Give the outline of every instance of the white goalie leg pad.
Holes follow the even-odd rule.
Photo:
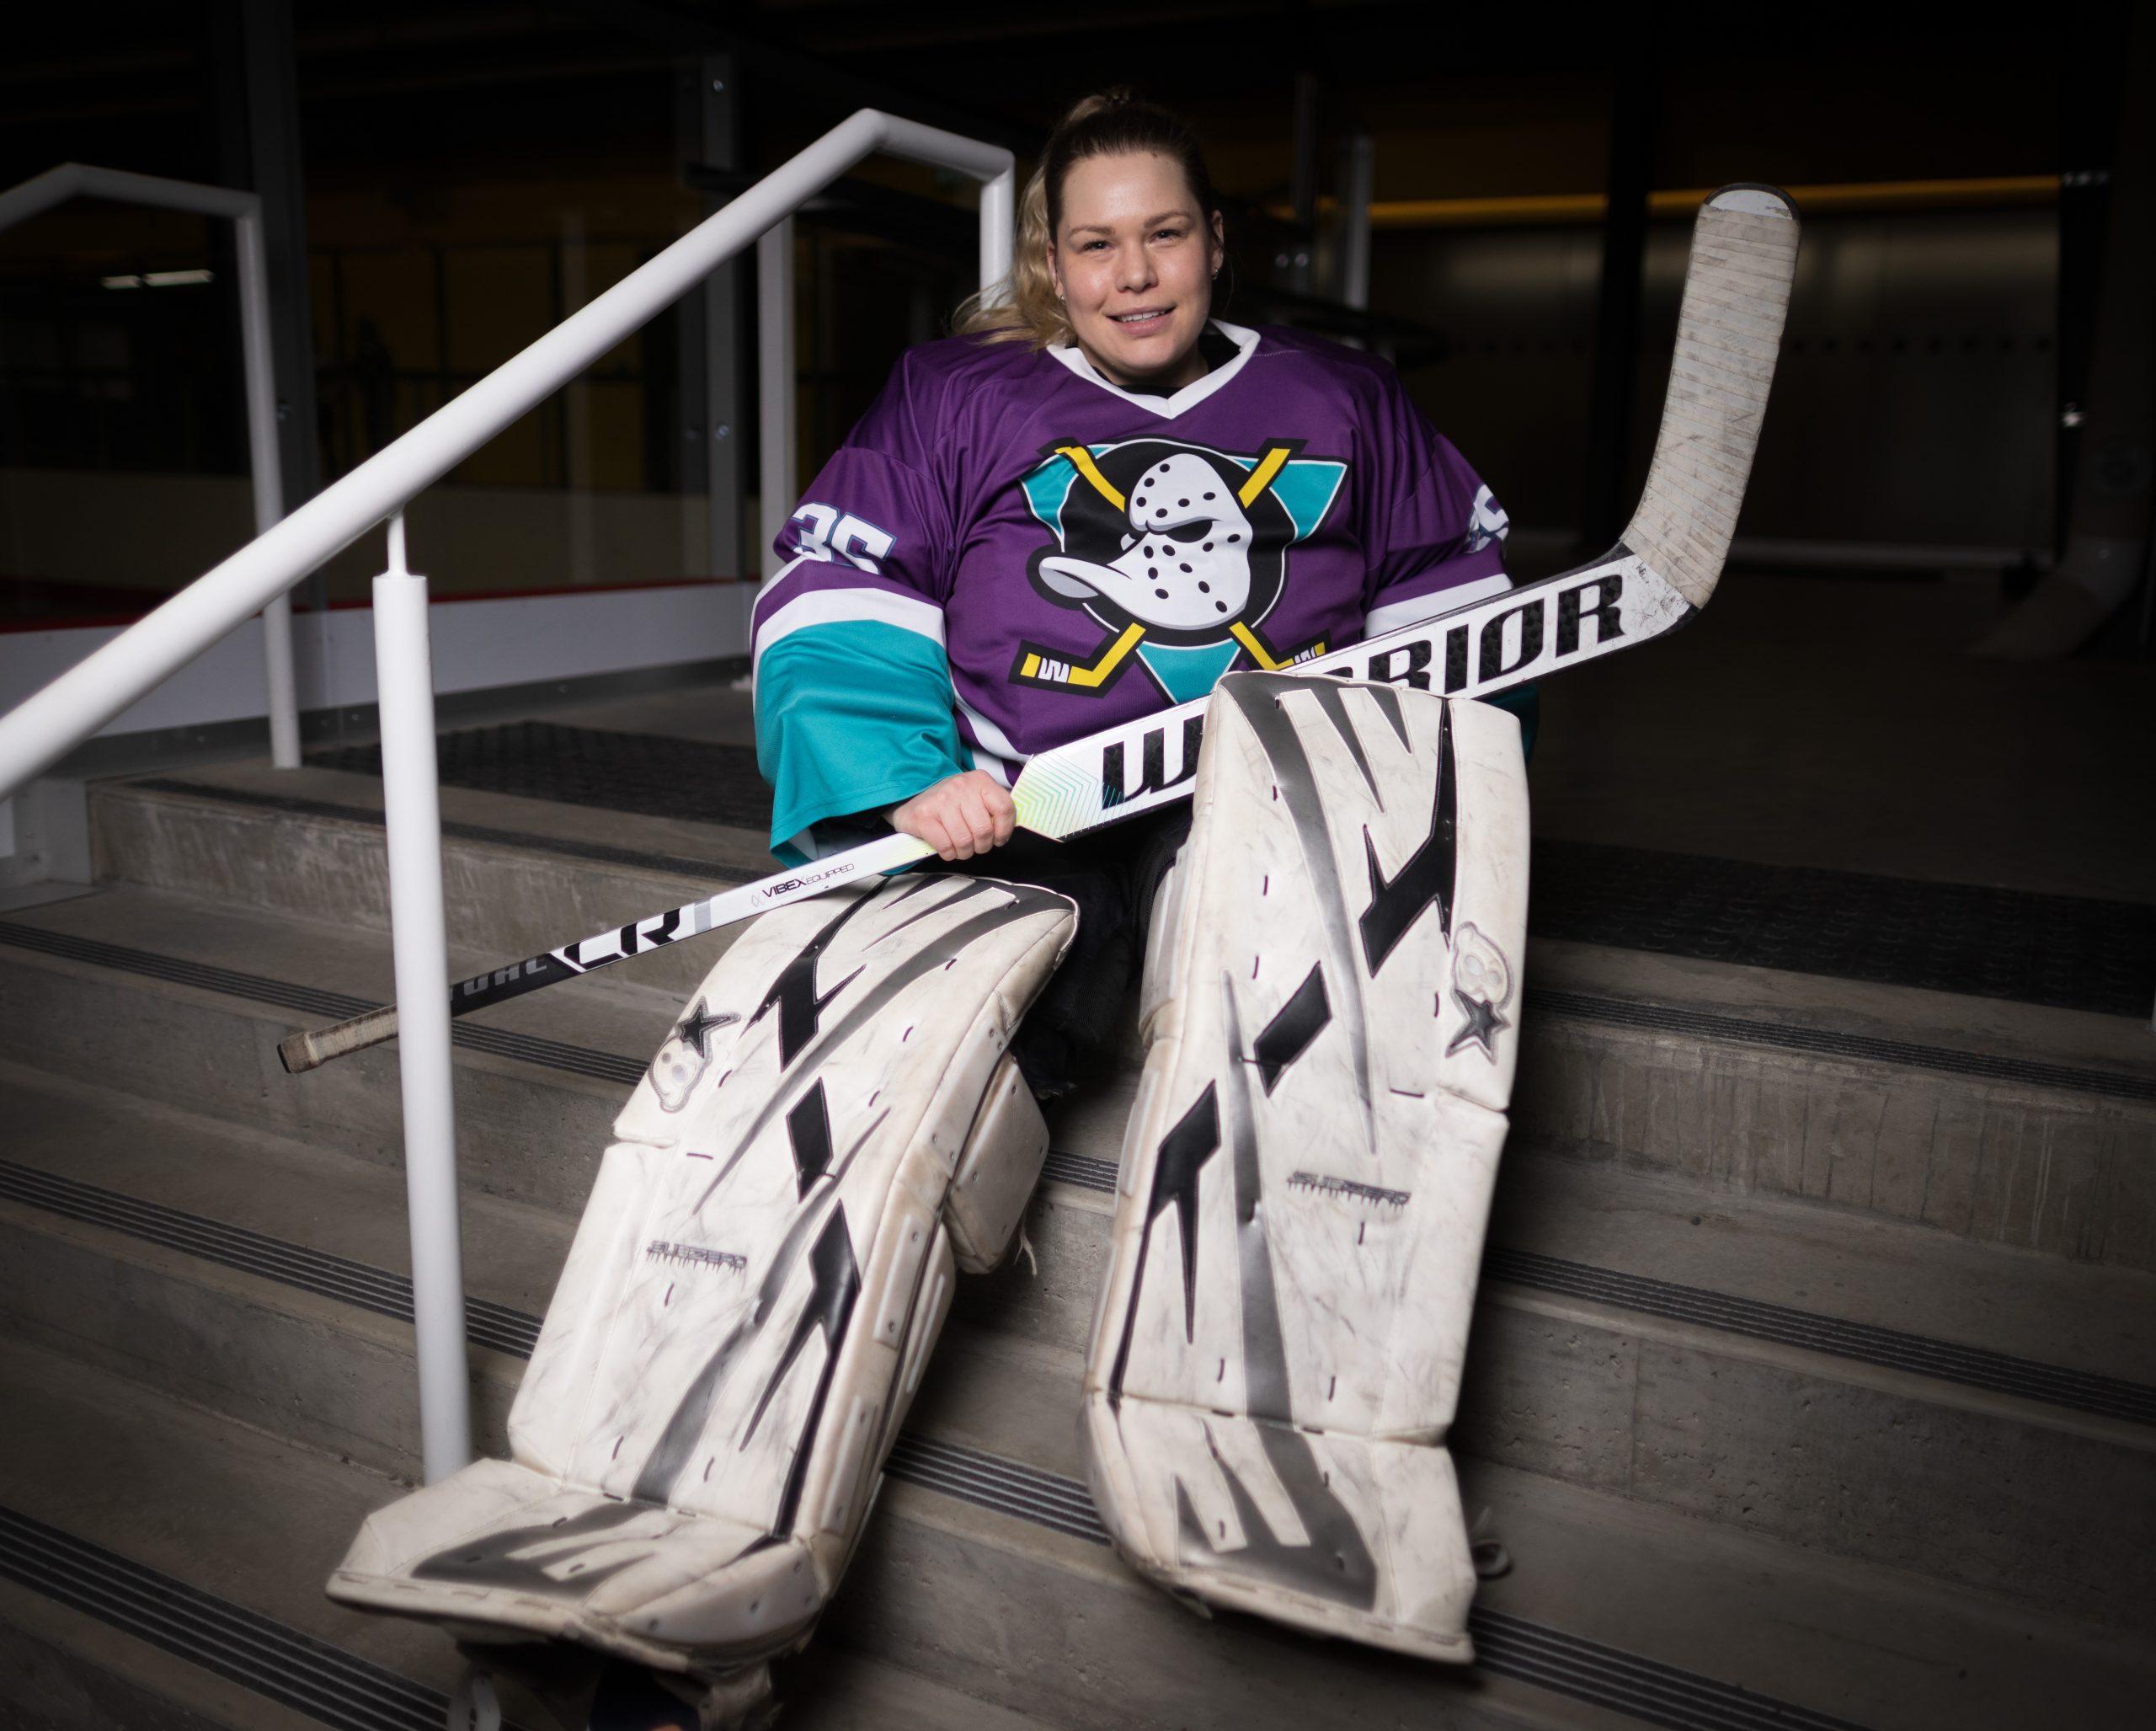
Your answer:
[[[767,916],[736,943],[707,979],[621,1114],[509,1423],[512,1460],[481,1461],[371,1516],[328,1588],[341,1600],[446,1621],[468,1638],[567,1638],[662,1670],[720,1671],[798,1645],[837,1585],[949,1301],[954,1263],[992,1267],[1017,1229],[1047,1137],[1006,1048],[1021,1015],[1060,959],[1076,923],[1065,898],[986,879],[935,875],[838,893]]]
[[[1515,1060],[1528,856],[1527,802],[1518,724],[1503,710],[1383,686],[1245,674],[1222,681],[1207,713],[1192,836],[1159,899],[1145,996],[1149,1054],[1123,1151],[1111,1263],[1086,1377],[1081,1433],[1094,1498],[1123,1557],[1163,1586],[1316,1631],[1438,1659],[1470,1659],[1466,1620],[1476,1579],[1445,1434],[1452,1422]]]

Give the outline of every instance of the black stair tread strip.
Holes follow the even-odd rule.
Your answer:
[[[2156,1074],[2144,1075],[2018,1059],[1872,1035],[1853,1034],[1774,1021],[1547,988],[1529,988],[1524,995],[1524,1011],[1529,1015],[1549,1015],[1873,1062],[1896,1063],[1994,1080],[2017,1082],[2131,1098],[2156,1099]]]
[[[1805,1347],[2095,1413],[2156,1424],[2156,1391],[2149,1386],[1918,1335],[1528,1253],[1492,1247],[1483,1258],[1482,1275]],[[1113,1163],[1052,1150],[1043,1166],[1043,1177],[1107,1194],[1116,1190],[1118,1168]]]
[[[1043,1176],[1075,1186],[1112,1194],[1117,1188],[1118,1168],[1115,1163],[1051,1149],[1043,1165]]]
[[[1478,1668],[1531,1682],[1679,1731],[1862,1731],[1854,1723],[1594,1642],[1478,1606],[1470,1610],[1469,1632],[1476,1644]]]
[[[329,1725],[356,1731],[434,1731],[446,1720],[447,1697],[383,1666],[11,1509],[0,1507],[0,1574],[173,1654]]]
[[[1651,1723],[1676,1727],[1746,1728],[1769,1723],[1807,1731],[1860,1731],[1852,1723],[1520,1618],[1478,1611],[1470,1614],[1481,1667],[1631,1713]],[[1018,1465],[963,1445],[921,1442],[909,1435],[894,1448],[885,1469],[889,1476],[1022,1519],[1067,1530],[1062,1522],[1043,1520],[1029,1502],[999,1497],[992,1477],[972,1479],[963,1490],[953,1490],[944,1463],[966,1459],[1001,1469]],[[1070,1499],[1091,1499],[1081,1482],[1027,1467],[1026,1475],[1058,1485]],[[1107,1544],[1108,1533],[1096,1516],[1077,1536]],[[1488,1663],[1480,1652],[1486,1633],[1494,1650]]]
[[[365,999],[24,924],[0,919],[0,943],[273,1005],[327,1020],[345,1020],[378,1006]],[[600,1080],[633,1084],[648,1067],[645,1061],[483,1024],[451,1022],[451,1041],[461,1048],[538,1064]]]
[[[0,1159],[0,1194],[87,1223],[122,1231],[228,1267],[289,1285],[407,1322],[414,1320],[409,1276],[220,1221]],[[465,1300],[468,1331],[517,1355],[528,1356],[536,1340],[541,1318],[469,1294]]]
[[[1876,1325],[1522,1251],[1493,1247],[1486,1253],[1481,1267],[1484,1277],[1604,1300],[1625,1307],[1868,1361],[2001,1392],[2156,1424],[2156,1386]]]
[[[1017,1484],[1033,1484],[1049,1493],[1060,1494],[1071,1482],[1050,1469],[1000,1456],[981,1456],[962,1443],[916,1433],[902,1433],[895,1445],[925,1462],[943,1462],[964,1470],[990,1472],[1000,1479]]]
[[[0,1199],[11,1199],[83,1223],[118,1231],[198,1258],[350,1305],[408,1324],[414,1320],[409,1280],[376,1269],[369,1281],[355,1281],[334,1267],[339,1258],[323,1257],[327,1267],[308,1267],[309,1253],[296,1247],[274,1259],[215,1237],[120,1214],[107,1206],[14,1182],[12,1169],[0,1169]],[[536,1343],[538,1319],[484,1301],[467,1297],[467,1331],[472,1339],[516,1356],[529,1357]]]
[[[433,1731],[446,1717],[446,1696],[398,1673],[17,1511],[0,1507],[0,1575],[340,1731]],[[1477,1667],[1679,1731],[1744,1731],[1772,1725],[1792,1731],[1862,1731],[1851,1723],[1512,1616],[1479,1609],[1470,1612],[1470,1630],[1478,1646]]]
[[[1552,989],[1529,989],[1523,1002],[1526,1012],[1642,1028],[1766,1048],[1837,1055],[1854,1061],[1905,1066],[2129,1099],[2156,1100],[2156,1077],[2027,1061],[1870,1035],[1844,1034],[1772,1021]],[[328,1020],[344,1020],[377,1007],[362,998],[7,920],[0,920],[0,943],[269,1003]],[[596,1079],[632,1084],[644,1073],[645,1061],[483,1024],[454,1022],[451,1039],[465,1049],[557,1067]]]
[[[1486,1606],[1477,1606],[1470,1612],[1471,1626],[1479,1643],[1485,1641],[1524,1657],[1548,1654],[1574,1663],[1584,1659],[1600,1660],[1614,1672],[1629,1674],[1643,1680],[1667,1678],[1683,1689],[1696,1689],[1739,1705],[1751,1704],[1785,1716],[1780,1723],[1845,1727],[1847,1721],[1774,1700],[1757,1691],[1705,1679],[1683,1668],[1584,1638],[1566,1634],[1528,1619]]]
[[[2156,996],[2156,906],[1575,841],[1537,840],[1532,852],[1531,930],[1542,936],[1769,968],[2141,1018]],[[757,828],[768,825],[771,804],[750,747],[528,721],[441,735],[439,754],[444,783],[585,806]],[[311,755],[311,763],[378,774],[379,748],[351,747]]]
[[[962,1447],[906,1432],[895,1441],[892,1452],[910,1472],[931,1474],[951,1483],[979,1488],[985,1494],[1027,1497],[1037,1505],[1084,1523],[1098,1525],[1088,1493],[1072,1481],[992,1456],[981,1456]]]
[[[9,1198],[81,1222],[117,1231],[237,1270],[304,1290],[405,1322],[414,1320],[409,1282],[405,1277],[217,1223],[204,1222],[202,1229],[186,1224],[200,1219],[148,1203],[121,1207],[132,1199],[80,1184],[26,1183],[19,1175],[34,1170],[0,1161],[0,1198]],[[467,1296],[467,1331],[482,1342],[527,1358],[536,1340],[537,1318],[483,1300]],[[178,1224],[155,1217],[159,1210],[175,1215]],[[274,1253],[259,1249],[259,1245],[275,1246]]]
[[[0,921],[0,942],[37,952],[253,999],[306,1013],[344,1018],[376,1007],[360,998],[255,975],[9,921]]]
[[[1792,867],[1593,843],[1537,840],[1533,854],[1530,927],[1537,935],[1805,973],[1907,986],[2141,1018],[2156,995],[2156,906],[1805,867]]]
[[[590,862],[734,883],[750,882],[766,874],[760,868],[735,863],[478,825],[443,818],[441,833],[448,838],[558,854]],[[151,777],[129,784],[149,791],[168,793],[302,816],[314,816],[382,829],[386,820],[379,809],[290,794],[221,786],[168,777]],[[375,768],[367,772],[379,775],[378,753]]]
[[[1650,1314],[2130,1422],[2156,1425],[2156,1386],[1956,1343],[1532,1253],[1492,1247],[1483,1258],[1483,1277],[1599,1301]],[[409,1321],[409,1277],[95,1186],[0,1160],[0,1194],[158,1242],[163,1221],[193,1238],[175,1247],[235,1267],[243,1254],[257,1258],[248,1271]],[[543,1319],[484,1299],[467,1297],[467,1327],[504,1350],[528,1357]],[[927,1464],[956,1445],[905,1434],[894,1446]],[[1008,1477],[1039,1473],[1043,1483],[1061,1482],[1018,1462],[996,1467]],[[347,1290],[359,1275],[385,1301],[371,1303]],[[279,1258],[273,1268],[261,1260],[264,1247],[274,1247]]]
[[[452,1022],[452,1042],[467,1050],[560,1069],[595,1079],[632,1086],[641,1079],[648,1066],[646,1061],[481,1024]]]
[[[399,1701],[376,1702],[349,1676],[322,1675],[294,1669],[291,1654],[179,1606],[143,1598],[129,1582],[85,1564],[79,1557],[58,1557],[31,1543],[14,1562],[13,1569],[0,1561],[0,1577],[29,1567],[56,1564],[66,1572],[58,1588],[25,1580],[57,1600],[188,1658],[192,1663],[234,1681],[255,1686],[259,1667],[280,1675],[289,1693],[285,1702],[329,1723],[382,1728],[409,1723],[424,1706]]]
[[[1081,1511],[1054,1501],[999,1487],[995,1484],[899,1456],[896,1451],[886,1461],[885,1474],[897,1481],[954,1498],[1006,1517],[1049,1527],[1092,1543],[1106,1546],[1110,1542],[1107,1531],[1089,1506]]]

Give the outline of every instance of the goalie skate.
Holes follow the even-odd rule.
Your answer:
[[[1191,840],[1157,901],[1145,1012],[1150,1052],[1124,1146],[1110,1269],[1086,1372],[1081,1429],[1094,1499],[1126,1559],[1170,1589],[1327,1633],[1438,1659],[1471,1658],[1465,1622],[1476,1579],[1445,1434],[1452,1418],[1514,1061],[1525,910],[1527,809],[1517,723],[1496,708],[1395,688],[1253,674],[1225,679],[1208,709]]]
[[[510,1460],[479,1461],[371,1516],[328,1587],[341,1601],[440,1621],[476,1653],[503,1643],[504,1670],[530,1671],[508,1644],[566,1640],[693,1683],[713,1727],[755,1713],[761,1663],[801,1644],[837,1586],[949,1301],[953,1268],[992,1268],[1012,1237],[1046,1150],[1046,1129],[1006,1049],[1018,1018],[1068,944],[1075,916],[1060,896],[983,879],[934,875],[835,894],[768,916],[710,974],[621,1115],[510,1420]]]

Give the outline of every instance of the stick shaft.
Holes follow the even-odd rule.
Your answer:
[[[824,860],[736,888],[478,975],[451,986],[451,1014],[460,1016],[863,879],[900,868],[934,853],[930,844],[896,832]],[[396,1038],[398,1025],[395,1007],[384,1005],[324,1028],[296,1034],[279,1044],[280,1058],[288,1072],[302,1073],[346,1054]]]

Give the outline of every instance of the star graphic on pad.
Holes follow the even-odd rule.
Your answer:
[[[1494,1047],[1496,1033],[1511,1024],[1499,1013],[1497,1005],[1486,999],[1472,997],[1454,986],[1451,990],[1455,1002],[1469,1018],[1466,1024],[1449,1041],[1445,1055],[1449,1058],[1471,1042],[1479,1044],[1492,1062],[1497,1061]]]
[[[694,1047],[700,1059],[708,1059],[708,1039],[713,1031],[738,1021],[739,1017],[732,1012],[713,1016],[707,1012],[705,999],[699,997],[688,1018],[678,1025],[675,1030],[677,1036]]]

